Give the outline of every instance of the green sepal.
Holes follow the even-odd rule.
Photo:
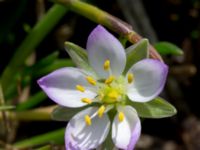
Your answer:
[[[76,108],[69,108],[61,106],[59,106],[55,108],[51,114],[51,118],[54,120],[59,121],[68,121],[76,114],[85,108],[86,107]]]
[[[148,102],[143,103],[135,102],[129,102],[130,104],[131,105],[136,109],[139,116],[145,118],[163,118],[172,116],[176,114],[177,112],[176,108],[165,100],[162,98],[158,97]]]
[[[158,52],[162,55],[175,55],[180,56],[178,55],[183,55],[183,51],[177,46],[175,44],[168,42],[164,41],[162,42],[156,43],[154,46]]]
[[[112,131],[110,127],[109,133],[106,139],[103,143],[100,148],[102,150],[114,150],[115,148],[115,146],[112,139],[111,133]]]
[[[95,72],[94,71],[90,66],[88,60],[88,56],[86,50],[75,44],[70,42],[65,42],[65,49],[72,59],[72,60],[75,64],[75,65],[89,73],[94,76],[96,76]]]
[[[149,43],[147,39],[141,39],[139,42],[131,46],[126,49],[126,58],[127,56],[125,71],[124,69],[124,74],[137,62],[148,57],[149,56],[149,52],[148,49]]]

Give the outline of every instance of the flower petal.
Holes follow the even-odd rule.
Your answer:
[[[121,123],[118,118],[118,114],[115,116],[114,121],[112,125],[112,137],[114,144],[115,142],[116,147],[121,149],[132,150],[134,147],[139,138],[141,131],[141,126],[140,121],[138,117],[137,113],[133,107],[129,106],[121,107],[123,106],[119,107],[118,106],[118,111],[124,113],[124,119]]]
[[[82,111],[73,117],[68,124],[66,129],[65,136],[65,141],[66,149],[82,150],[86,150],[93,149],[97,148],[99,145],[103,143],[109,132],[110,125],[110,121],[107,115],[106,114],[101,117],[103,118],[99,118],[98,115],[94,116],[91,121],[92,123],[90,126],[86,125],[85,121],[84,120],[85,115],[93,116],[92,115],[99,109],[96,107],[92,107],[94,108],[88,108]]]
[[[80,107],[86,105],[86,103],[84,103],[80,100],[83,98],[89,98],[91,99],[95,97],[96,95],[97,94],[89,90],[90,86],[87,82],[85,78],[85,76],[81,71],[80,69],[70,67],[66,67],[66,68],[59,69],[45,76],[38,80],[38,83],[40,86],[48,96],[52,100],[60,105],[68,107]],[[85,87],[85,91],[83,92],[76,90],[76,85],[81,85]]]
[[[122,73],[125,67],[126,60],[126,56],[125,51],[123,47],[119,41],[111,34],[104,28],[100,25],[98,25],[91,33],[88,38],[87,44],[87,48],[88,52],[89,62],[93,68],[101,78],[105,78],[108,76],[108,72],[105,71],[103,67],[103,65],[106,60],[110,60],[110,64],[113,75],[118,76]]]
[[[129,73],[133,73],[134,75],[134,79],[133,83],[129,85],[128,92],[127,94],[130,99],[130,100],[138,102],[146,102],[151,100],[157,96],[159,95],[159,94],[162,90],[166,81],[166,79],[168,71],[168,66],[161,62],[157,60],[149,59],[144,59],[135,64],[128,72]]]

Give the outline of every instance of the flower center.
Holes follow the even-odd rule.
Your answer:
[[[124,99],[126,88],[124,81],[124,77],[115,78],[114,76],[111,76],[107,78],[104,83],[103,82],[99,88],[98,94],[99,96],[100,101],[104,104],[113,104],[118,102],[122,102]]]
[[[93,99],[88,98],[86,97],[81,99],[82,102],[88,104],[90,104],[94,102],[98,102],[102,104],[101,105],[98,109],[96,113],[100,119],[108,110],[108,107],[117,104],[125,104],[126,94],[127,88],[127,84],[130,84],[134,82],[134,76],[132,73],[128,73],[127,76],[128,77],[120,76],[116,78],[112,73],[111,69],[110,60],[105,60],[104,64],[103,65],[104,70],[108,72],[109,76],[107,79],[98,81],[94,79],[94,78],[90,76],[86,76],[85,78],[87,82],[91,85],[95,87],[97,93],[97,97]],[[86,125],[90,126],[92,123],[92,117],[88,115],[86,115],[84,119],[85,119],[85,121]],[[83,93],[87,90],[81,85],[76,85],[76,89],[81,92]],[[118,117],[118,119],[121,123],[124,119],[124,115],[123,112],[119,112]]]

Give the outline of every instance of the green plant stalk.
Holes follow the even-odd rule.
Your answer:
[[[65,6],[74,12],[87,18],[96,23],[101,24],[107,27],[113,31],[126,38],[133,44],[138,42],[142,37],[134,31],[133,32],[132,27],[125,22],[121,20],[98,8],[94,6],[78,0],[53,0],[57,3],[61,4]],[[150,56],[155,59],[160,59],[158,60],[163,61],[162,58],[153,46],[150,45],[149,49],[150,51]]]
[[[4,105],[5,101],[4,103],[4,96],[1,84],[1,81],[0,83],[0,106]]]
[[[1,79],[3,91],[6,91],[13,80],[13,75],[15,75],[17,71],[19,71],[24,64],[25,61],[29,55],[33,52],[36,47],[44,38],[58,22],[64,15],[67,11],[67,9],[61,5],[55,4],[47,13],[34,27],[30,32],[16,51],[13,56],[9,63],[3,72]]]
[[[49,107],[45,107],[29,110],[23,111],[19,111],[15,112],[11,111],[6,112],[7,118],[11,120],[14,119],[12,120],[25,121],[47,121],[51,120],[51,113],[55,108],[57,106],[47,106]],[[3,118],[2,114],[1,113],[0,116],[0,122]]]
[[[47,107],[39,108],[36,109],[24,111],[20,111],[15,113],[16,119],[22,121],[41,121],[39,120],[43,121],[47,121],[51,120],[51,113],[55,107],[56,106],[51,106]]]
[[[50,132],[40,135],[34,136],[36,137],[29,138],[25,140],[17,142],[13,144],[13,148],[17,148],[22,149],[35,146],[45,144],[60,144],[64,143],[64,133],[65,129],[60,129],[58,130],[57,130]]]

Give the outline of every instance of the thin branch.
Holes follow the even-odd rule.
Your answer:
[[[126,38],[132,43],[136,43],[142,38],[139,34],[134,31],[130,25],[116,17],[115,17],[108,13],[94,6],[84,2],[77,0],[53,0],[57,3],[61,4],[65,6],[74,12],[87,18],[99,24],[101,24],[107,27],[113,31]],[[154,47],[151,44],[149,48],[150,52],[150,56],[155,59],[157,59],[161,61],[163,61],[161,56],[158,53]]]

